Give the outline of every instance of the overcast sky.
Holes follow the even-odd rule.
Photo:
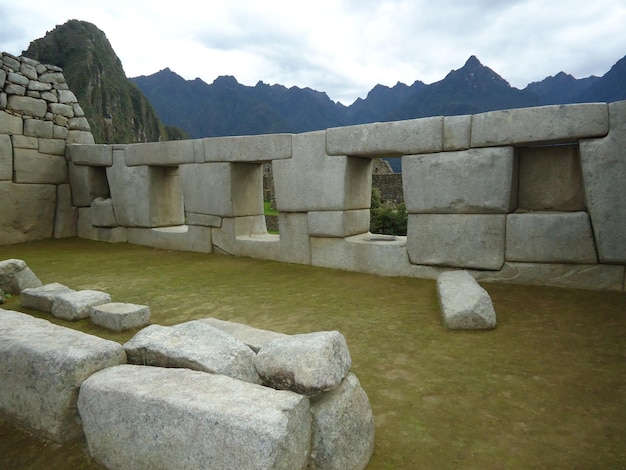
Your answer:
[[[578,78],[605,74],[615,62],[626,55],[626,0],[317,0],[313,1],[259,0],[175,0],[167,3],[153,0],[0,0],[0,51],[18,55],[35,39],[71,19],[89,21],[104,31],[129,77],[152,74],[167,67],[187,79],[200,78],[210,84],[219,75],[234,75],[241,84],[253,86],[258,82],[304,87],[326,92],[331,99],[349,105],[358,97],[364,98],[377,83],[393,87],[398,81],[411,85],[416,80],[431,83],[443,79],[448,72],[461,67],[472,54],[518,89],[564,70]]]

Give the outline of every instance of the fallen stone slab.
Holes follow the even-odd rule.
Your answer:
[[[347,375],[351,366],[351,357],[344,337],[339,331],[327,331],[304,334],[292,335],[270,341],[261,348],[254,359],[257,370],[265,385],[281,390],[288,390],[307,395],[315,395],[321,392],[335,389]]]
[[[90,307],[111,302],[111,298],[109,294],[100,291],[90,290],[81,290],[58,295],[55,297],[52,303],[51,313],[57,318],[74,321],[90,317],[89,316]]]
[[[130,329],[142,327],[148,325],[150,321],[151,314],[149,306],[118,302],[112,302],[91,307],[90,306],[89,315],[93,323],[99,326],[118,332]]]
[[[251,383],[260,384],[261,380],[255,368],[254,361],[255,353],[246,345],[232,336],[202,321],[196,320],[168,327],[159,325],[151,325],[143,329],[124,345],[128,358],[128,363],[164,367],[187,368],[210,373],[223,375]]]
[[[255,352],[258,352],[263,345],[274,339],[286,337],[288,335],[268,330],[254,328],[244,324],[222,320],[214,318],[206,318],[198,320],[199,321],[204,322],[233,336],[247,345]]]
[[[490,296],[467,271],[450,271],[440,274],[437,280],[437,289],[440,307],[442,311],[444,322],[449,329],[492,329],[496,327],[496,314]]]
[[[342,382],[337,389],[323,393],[311,398],[312,429],[312,436],[311,455],[308,468],[313,469],[337,470],[350,469],[365,469],[374,451],[375,428],[373,416],[369,400],[358,379],[354,374],[350,373]]]
[[[27,265],[25,261],[18,259],[8,259],[6,260],[0,261],[0,288],[10,294],[19,294],[24,288],[38,287],[43,284]]]
[[[0,309],[0,411],[16,423],[44,437],[60,443],[82,436],[82,429],[76,403],[80,386],[85,379],[98,370],[125,363],[126,357],[121,344],[57,325],[22,313]]]
[[[308,398],[293,393],[275,390],[223,376],[185,369],[173,369],[132,365],[123,365],[104,370],[93,375],[82,384],[78,400],[78,406],[90,454],[95,460],[106,468],[151,469],[159,468],[212,469],[304,469],[309,455],[311,429]]]
[[[53,301],[58,295],[71,292],[74,292],[74,290],[60,283],[51,283],[37,287],[23,289],[20,295],[22,306],[49,313],[51,313],[52,305]]]

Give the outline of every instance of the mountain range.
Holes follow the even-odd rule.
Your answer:
[[[242,85],[232,76],[220,76],[210,85],[200,79],[186,80],[168,68],[151,75],[136,77],[131,79],[149,99],[163,122],[182,128],[193,138],[233,135],[276,133],[296,133],[347,125],[398,120],[443,115],[471,114],[495,110],[545,105],[602,101],[611,102],[626,99],[626,57],[619,60],[604,76],[579,79],[563,72],[530,84],[522,90],[513,87],[497,73],[482,64],[476,56],[471,56],[460,69],[453,70],[442,80],[428,85],[416,80],[411,86],[398,82],[393,88],[377,84],[364,99],[359,98],[349,106],[332,101],[325,93],[307,88],[287,87],[259,82],[254,87]]]

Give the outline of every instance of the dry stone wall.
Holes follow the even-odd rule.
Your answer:
[[[3,52],[0,56],[0,203],[2,207],[2,216],[0,220],[0,244],[10,244],[39,239],[76,236],[76,210],[72,205],[67,161],[65,157],[67,143],[94,143],[89,125],[75,96],[68,88],[60,68],[43,64],[25,57],[16,57]]]

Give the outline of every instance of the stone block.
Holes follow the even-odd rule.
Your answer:
[[[154,142],[125,145],[126,166],[139,166],[143,165],[162,166],[175,166],[185,163],[194,163],[194,142],[191,140],[181,140],[177,141]]]
[[[46,154],[54,155],[65,156],[65,151],[66,147],[64,139],[54,139],[38,138],[38,148],[39,152]]]
[[[77,229],[77,237],[87,239],[92,239],[93,231],[94,228],[92,224],[91,213],[91,207],[78,207],[77,210],[78,214]]]
[[[499,147],[402,157],[404,201],[408,213],[450,214],[457,213],[477,214],[482,213],[508,213],[515,209],[517,197],[517,162],[513,147]]]
[[[43,118],[47,111],[47,102],[44,100],[25,96],[13,95],[9,95],[7,102],[7,107],[19,114],[26,116],[30,116],[34,117]]]
[[[569,142],[583,138],[603,136],[607,134],[609,127],[608,106],[604,103],[585,103],[524,108],[495,111],[473,115],[472,120],[471,143],[472,147],[481,147],[556,142]]]
[[[78,165],[101,166],[112,166],[112,145],[99,145],[77,144],[73,144],[68,146],[69,153],[71,162]]]
[[[128,231],[131,230],[124,227],[114,227],[110,228],[104,227],[99,227],[93,226],[91,230],[91,239],[93,240],[111,243],[124,243],[128,242]]]
[[[274,161],[272,165],[277,209],[282,212],[335,211],[366,209],[370,207],[372,162],[371,158],[332,156],[326,155],[326,133],[321,131],[293,135],[292,141],[292,159]]]
[[[192,370],[127,365],[110,368],[92,375],[81,387],[78,406],[91,456],[105,468],[131,468],[136,469],[179,468],[183,462],[186,469],[222,468],[227,469],[260,468],[305,468],[308,458],[311,434],[308,398],[290,392],[278,391],[226,377]]]
[[[222,320],[215,318],[204,318],[196,321],[206,323],[234,337],[248,346],[255,352],[258,352],[261,347],[270,341],[287,336],[285,334],[263,329],[254,328],[244,324]]]
[[[187,225],[193,225],[211,227],[221,227],[222,221],[222,217],[218,216],[204,214],[200,214],[191,212],[186,212]]]
[[[19,183],[42,184],[60,184],[69,182],[68,173],[68,167],[67,162],[64,156],[43,154],[36,150],[26,149],[14,149],[14,182]]]
[[[519,157],[519,180],[518,209],[537,211],[576,211],[585,210],[580,160],[577,145],[563,145],[559,146],[533,147],[521,149]]]
[[[69,184],[61,184],[56,187],[56,204],[54,224],[53,237],[57,239],[73,237],[77,236],[77,227],[78,215],[77,208],[72,205],[72,198],[71,189]]]
[[[72,321],[80,320],[85,318],[89,318],[89,311],[90,307],[111,302],[111,298],[109,294],[100,291],[92,290],[79,290],[58,295],[54,299],[52,304],[51,313],[57,318]]]
[[[529,262],[591,264],[597,263],[597,258],[589,216],[586,212],[558,213],[547,213],[536,212],[511,214],[507,215],[506,234],[506,253],[505,257],[507,261]]]
[[[98,227],[106,227],[110,228],[119,226],[115,217],[113,203],[111,198],[106,198],[98,197],[91,202],[91,224]]]
[[[150,306],[116,302],[109,303],[91,307],[89,311],[89,315],[93,323],[104,328],[118,332],[146,326],[150,323]]]
[[[74,439],[83,435],[77,404],[79,388],[84,380],[96,371],[124,363],[126,359],[123,348],[117,343],[53,324],[45,320],[35,318],[22,313],[2,310],[0,325],[0,411],[18,424],[44,437],[60,443]]]
[[[496,327],[496,314],[490,296],[467,271],[450,271],[441,274],[437,280],[437,290],[439,302],[445,325],[450,329],[474,330],[479,329],[492,329]]]
[[[110,193],[108,181],[106,172],[104,168],[77,165],[72,162],[67,163],[72,193],[72,201],[74,206],[81,207],[90,207],[93,201],[99,197],[108,198]]]
[[[367,208],[362,210],[340,211],[314,211],[308,212],[308,221],[309,233],[311,236],[332,237],[345,237],[367,232],[369,231],[370,219],[370,212]]]
[[[290,390],[298,393],[312,396],[322,392],[336,389],[347,375],[351,366],[351,357],[344,337],[339,331],[323,331],[304,334],[291,335],[273,340],[265,344],[257,353],[255,359],[256,369],[266,385],[279,390]]]
[[[308,216],[304,213],[279,213],[278,220],[280,234],[278,255],[275,259],[279,261],[300,264],[311,264],[311,259],[310,240],[309,235]]]
[[[445,116],[443,119],[443,151],[452,151],[469,149],[471,144],[471,129],[472,115],[461,115],[459,116]]]
[[[83,131],[90,131],[90,127],[89,123],[85,117],[74,117],[69,119],[68,123],[68,127],[70,131],[74,130]]]
[[[327,155],[342,155],[379,157],[389,155],[402,155],[437,152],[442,150],[443,134],[443,117],[431,117],[409,120],[366,124],[327,129],[326,133],[327,137]]]
[[[66,104],[58,103],[54,102],[49,104],[50,111],[54,114],[60,115],[69,118],[74,118],[74,113],[73,106]]]
[[[588,210],[592,223],[600,262],[626,264],[626,204],[624,204],[624,196],[626,188],[626,101],[609,103],[610,123],[610,132],[605,138],[584,141],[580,142],[580,149],[585,196]]]
[[[70,130],[67,132],[66,143],[67,145],[74,144],[95,144],[94,137],[90,131],[78,130]]]
[[[216,253],[260,259],[278,260],[280,255],[280,236],[267,233],[265,222],[265,216],[256,216],[229,218],[223,218],[221,227],[217,228],[212,228],[212,237],[213,249]]]
[[[6,181],[0,181],[0,200],[3,204],[3,213],[0,219],[0,245],[4,245],[52,238],[54,227],[56,200],[56,186],[49,184],[16,184]]]
[[[186,368],[225,376],[251,383],[260,384],[261,380],[255,368],[254,362],[255,354],[248,346],[231,335],[202,321],[191,321],[171,326],[151,325],[141,330],[130,340],[124,344],[129,363],[149,366]]]
[[[267,161],[291,158],[292,152],[292,134],[268,134],[266,135],[236,136],[207,138],[203,140],[204,146],[204,158],[206,162],[254,162],[258,163]]]
[[[20,295],[22,307],[30,308],[49,313],[51,313],[52,305],[53,300],[59,295],[65,293],[74,292],[74,290],[60,283],[51,283],[36,287],[26,288],[21,291]]]
[[[212,253],[212,233],[210,227],[181,225],[179,226],[152,228],[128,228],[128,243],[152,247],[157,249],[179,251],[188,251],[206,253]]]
[[[505,214],[409,214],[408,221],[407,250],[412,263],[417,264],[454,267],[459,268],[481,269],[496,270],[500,269],[504,261],[505,235]]]
[[[53,127],[54,125],[52,121],[46,121],[38,119],[24,119],[24,135],[26,136],[49,139],[53,138]]]
[[[36,137],[29,137],[22,135],[15,135],[11,137],[14,148],[29,149],[39,150],[39,139]]]
[[[12,115],[7,113],[3,111],[0,111],[0,134],[19,135],[23,134],[23,120],[21,117]]]
[[[373,453],[375,433],[374,420],[369,400],[358,379],[354,374],[350,373],[335,390],[321,394],[311,399],[312,431],[311,454],[308,468],[333,470],[356,469],[365,469]]]
[[[135,166],[131,167],[126,166],[123,151],[114,150],[112,166],[105,168],[116,218],[119,225],[129,227],[160,227],[182,225],[184,221],[184,213],[183,194],[178,167]]]
[[[0,134],[0,181],[11,181],[13,174],[13,147],[11,139],[9,135]]]
[[[8,259],[6,260],[0,261],[0,287],[5,293],[18,294],[24,289],[42,286],[41,282],[23,260],[17,259]]]

